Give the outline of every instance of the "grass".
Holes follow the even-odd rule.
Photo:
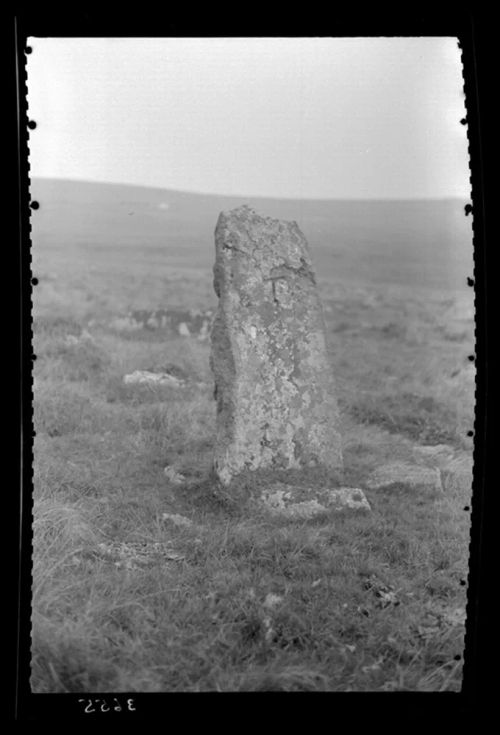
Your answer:
[[[206,479],[213,449],[215,412],[206,343],[147,330],[120,335],[106,323],[131,307],[214,306],[210,274],[168,274],[122,258],[119,263],[105,249],[92,251],[93,271],[78,250],[72,257],[54,247],[34,254],[34,272],[40,279],[34,306],[34,421],[35,425],[32,688],[34,692],[263,691],[458,691],[461,683],[469,534],[468,494],[459,486],[436,500],[396,492],[366,491],[373,513],[293,522],[273,519],[216,500]],[[458,453],[470,453],[472,444],[465,434],[473,425],[473,375],[466,359],[471,350],[472,326],[465,295],[330,282],[320,283],[342,415],[346,483],[356,485],[379,463],[410,458],[415,445],[446,443]],[[115,541],[166,542],[180,557],[138,569],[117,566],[99,555],[99,543]],[[122,376],[137,369],[157,368],[173,363],[193,379],[188,389],[124,385]],[[162,470],[172,463],[193,485],[173,487]],[[192,527],[178,527],[162,518],[165,512],[182,514],[193,521]],[[385,586],[393,592],[389,605],[376,592]]]

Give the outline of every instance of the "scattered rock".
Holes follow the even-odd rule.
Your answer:
[[[134,569],[147,567],[167,561],[181,561],[184,557],[166,544],[158,542],[153,543],[143,542],[116,542],[106,543],[105,542],[97,544],[95,555],[113,563],[119,568]]]
[[[377,468],[370,476],[366,482],[366,487],[375,490],[395,488],[400,486],[428,494],[441,494],[443,489],[441,483],[441,478],[439,469],[403,463],[390,463]]]
[[[119,332],[129,332],[134,331],[141,328],[141,324],[137,322],[129,316],[123,317],[117,317],[113,319],[109,322],[109,326]]]
[[[214,374],[217,405],[217,435],[213,469],[221,484],[227,486],[242,470],[273,469],[299,469],[304,467],[323,466],[341,471],[342,463],[339,418],[332,372],[326,348],[324,322],[308,245],[296,223],[261,217],[247,206],[220,214],[215,233],[216,255],[214,270],[214,288],[220,301],[212,332],[211,366]]]
[[[168,373],[155,373],[143,370],[137,370],[132,373],[124,376],[123,380],[125,384],[138,384],[161,385],[177,388],[183,387],[186,382]]]
[[[290,518],[299,518],[308,519],[332,511],[339,512],[344,510],[371,511],[370,506],[362,490],[355,488],[324,489],[299,487],[277,482],[265,489],[261,494],[259,504],[274,515]]]
[[[364,582],[365,589],[374,593],[377,599],[376,605],[381,608],[385,608],[391,605],[398,606],[400,602],[397,597],[395,588],[382,582],[374,573]]]
[[[444,617],[447,623],[452,626],[464,626],[466,623],[466,612],[465,608],[460,607],[452,609],[448,609],[444,611]]]
[[[341,487],[341,488],[329,491],[329,506],[339,510],[345,509],[371,511],[371,508],[367,499],[364,493],[361,489],[357,488]]]
[[[435,635],[440,635],[452,628],[464,628],[466,621],[466,611],[464,607],[450,608],[446,606],[438,607],[433,606],[426,609],[420,617],[418,625],[412,626],[417,636],[425,641],[435,639]]]
[[[263,603],[263,606],[269,609],[273,609],[283,601],[283,597],[272,593],[268,593]]]
[[[162,513],[162,520],[172,522],[175,526],[187,528],[192,528],[194,525],[193,521],[186,517],[178,514]]]
[[[71,334],[67,335],[64,339],[64,344],[70,347],[85,343],[95,344],[94,337],[84,328],[79,336]]]
[[[268,644],[272,641],[275,636],[275,630],[272,624],[272,620],[270,616],[264,616],[262,619],[262,625],[264,632],[264,639]]]
[[[169,481],[176,485],[183,484],[186,480],[185,476],[177,472],[173,467],[168,466],[164,468],[164,472],[165,476],[169,479]]]
[[[385,660],[385,659],[383,655],[382,655],[378,657],[376,661],[369,665],[368,665],[361,667],[362,672],[366,674],[376,671],[379,671],[381,667]]]
[[[211,330],[213,319],[213,311],[209,309],[203,310],[158,309],[154,310],[143,309],[139,310],[131,310],[126,316],[116,317],[110,322],[110,326],[119,331],[132,331],[140,329],[157,330],[163,329],[174,335],[179,335],[185,337],[194,337],[201,341],[206,340]]]

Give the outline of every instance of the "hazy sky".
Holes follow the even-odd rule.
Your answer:
[[[210,39],[30,38],[33,53],[27,57],[29,117],[38,123],[30,135],[31,175],[116,182],[233,195],[320,198],[394,198],[470,196],[466,127],[459,123],[465,115],[461,61],[456,38],[214,38]]]

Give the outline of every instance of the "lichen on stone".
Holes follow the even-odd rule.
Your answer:
[[[214,269],[214,286],[219,302],[212,335],[211,365],[215,378],[217,402],[217,435],[214,466],[217,477],[225,486],[242,470],[274,467],[291,469],[321,464],[338,469],[342,467],[338,412],[333,377],[327,354],[323,317],[307,242],[296,224],[261,217],[247,206],[220,215],[215,232],[216,258]]]

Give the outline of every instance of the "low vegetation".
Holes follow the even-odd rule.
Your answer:
[[[466,600],[470,492],[458,487],[433,500],[404,491],[365,491],[373,511],[368,515],[346,514],[307,522],[274,520],[253,511],[243,512],[215,498],[206,479],[214,440],[215,407],[208,361],[209,343],[146,329],[121,334],[108,323],[131,308],[214,306],[210,273],[153,269],[121,257],[119,266],[104,248],[92,251],[93,269],[84,253],[68,256],[61,247],[35,254],[34,272],[38,277],[34,310],[35,385],[33,614],[32,619],[32,688],[34,692],[263,691],[439,691],[460,689]],[[466,434],[473,426],[473,369],[468,361],[473,333],[470,295],[330,282],[320,283],[342,413],[346,482],[355,484],[381,462],[411,458],[414,446],[445,444],[459,456],[471,453],[472,441]],[[190,380],[187,388],[123,384],[124,374],[175,364]],[[103,552],[116,543],[171,550],[133,563]],[[176,485],[163,471],[172,465],[186,480]],[[193,523],[177,523],[164,514],[180,515]]]

